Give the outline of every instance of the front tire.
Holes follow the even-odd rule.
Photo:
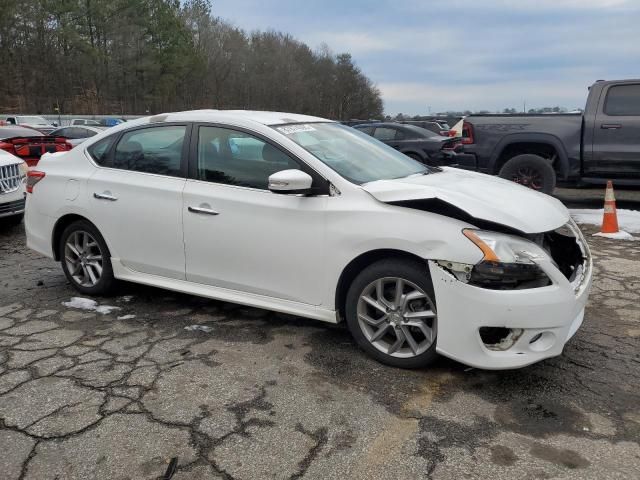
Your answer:
[[[345,311],[348,328],[358,345],[371,356],[382,363],[399,368],[417,368],[426,366],[433,362],[437,356],[436,350],[437,318],[434,290],[425,264],[399,259],[390,259],[376,262],[363,270],[352,283],[347,294]]]
[[[532,154],[522,154],[509,159],[501,169],[498,175],[502,178],[513,181],[529,188],[548,194],[552,194],[556,185],[556,174],[551,162],[540,156]]]
[[[66,277],[76,290],[83,294],[90,295],[108,295],[115,286],[115,280],[112,269],[110,253],[102,236],[95,226],[86,220],[80,220],[72,223],[64,229],[60,239],[59,250],[62,267]]]

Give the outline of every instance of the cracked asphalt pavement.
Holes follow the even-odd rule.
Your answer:
[[[563,355],[520,370],[497,372],[481,371],[441,358],[432,369],[405,371],[383,366],[359,352],[344,327],[125,283],[116,297],[96,299],[99,305],[118,307],[105,314],[63,305],[78,294],[68,285],[58,264],[26,249],[23,226],[0,228],[0,472],[4,479],[163,479],[172,458],[178,458],[174,479],[437,479],[468,478],[521,479],[631,479],[640,476],[640,242],[620,242],[588,236],[595,258],[595,283],[583,326],[567,346]],[[184,330],[189,325],[204,325],[206,330]]]

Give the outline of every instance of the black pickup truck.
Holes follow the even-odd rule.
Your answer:
[[[617,184],[640,185],[640,79],[636,80],[598,81],[590,87],[584,114],[473,115],[466,118],[463,124],[464,155],[459,156],[458,167],[501,176],[538,190],[548,193],[553,191],[556,181],[571,185],[590,184],[601,184],[613,179]]]

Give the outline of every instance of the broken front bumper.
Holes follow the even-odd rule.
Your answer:
[[[507,369],[521,367],[561,354],[564,346],[581,325],[592,279],[591,257],[585,261],[585,269],[578,285],[572,283],[549,261],[540,262],[539,267],[551,278],[552,284],[544,287],[515,290],[490,290],[461,282],[456,277],[433,261],[428,262],[435,292],[438,323],[437,351],[442,355],[474,367],[486,369]],[[481,327],[495,327],[512,329],[515,341],[503,350],[494,349],[484,343],[480,335]]]

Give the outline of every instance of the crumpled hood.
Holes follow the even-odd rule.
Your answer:
[[[553,230],[565,224],[570,219],[568,211],[560,201],[548,195],[537,192],[507,180],[479,173],[452,168],[444,167],[442,172],[392,180],[383,180],[367,183],[361,187],[381,202],[390,203],[403,201],[436,198],[459,208],[475,218],[497,223],[528,233],[538,233]]]

